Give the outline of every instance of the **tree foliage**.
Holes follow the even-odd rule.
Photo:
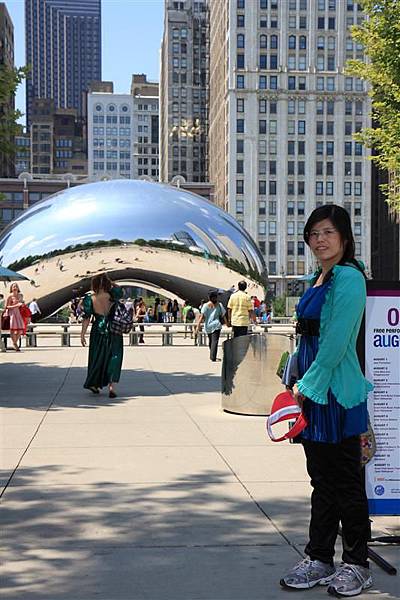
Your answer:
[[[28,71],[28,67],[12,68],[4,64],[0,66],[0,153],[7,156],[12,156],[15,151],[15,146],[14,137],[20,131],[20,127],[17,123],[18,119],[23,116],[22,112],[13,108],[12,100],[15,95],[18,86],[27,75]]]
[[[374,154],[371,158],[379,167],[388,171],[389,175],[389,183],[382,186],[389,205],[400,215],[400,4],[399,0],[360,0],[366,17],[361,25],[352,28],[352,37],[364,46],[367,62],[355,60],[348,61],[348,71],[352,74],[370,82],[373,111],[372,115],[375,127],[364,129],[355,137],[373,150]]]

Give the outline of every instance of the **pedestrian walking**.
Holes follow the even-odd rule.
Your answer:
[[[256,321],[254,313],[253,306],[251,299],[246,292],[247,284],[244,280],[238,283],[238,291],[235,292],[230,296],[228,304],[228,321],[232,327],[234,338],[248,334],[248,328],[250,321],[255,323]]]
[[[191,339],[193,336],[193,325],[196,316],[193,307],[187,299],[184,303],[182,310],[182,320],[185,325],[184,338],[188,337],[187,336],[187,332],[189,331]]]
[[[110,398],[116,398],[115,384],[119,381],[121,372],[123,356],[123,335],[110,332],[110,324],[116,304],[122,297],[122,289],[114,284],[105,273],[93,277],[91,284],[93,294],[86,294],[83,300],[83,317],[81,333],[81,345],[86,347],[86,332],[90,322],[92,322],[90,335],[87,377],[84,386],[95,394],[99,393],[100,389],[108,386]]]
[[[312,211],[304,230],[304,239],[321,266],[314,275],[311,287],[304,293],[297,306],[298,330],[300,341],[296,352],[298,373],[297,383],[293,386],[293,396],[303,409],[308,425],[300,434],[312,487],[309,539],[305,551],[307,557],[290,570],[281,580],[281,586],[299,589],[310,588],[318,584],[327,585],[329,594],[340,596],[354,596],[373,585],[367,558],[367,542],[370,536],[368,508],[361,459],[360,436],[368,427],[367,396],[372,387],[362,374],[356,352],[356,342],[366,302],[366,284],[363,266],[355,260],[355,246],[349,215],[344,208],[334,205],[324,205]],[[337,569],[334,564],[335,544],[340,521],[342,525],[343,561]]]
[[[37,302],[37,298],[33,298],[29,305],[29,309],[31,312],[31,323],[35,323],[40,319],[41,311]]]
[[[225,314],[226,314],[225,308],[223,307],[222,303],[218,302],[218,291],[211,291],[209,294],[209,301],[202,306],[200,317],[196,325],[195,334],[197,337],[204,322],[204,329],[208,336],[210,353],[210,361],[215,362],[217,358],[218,343],[222,327],[222,323],[228,324]]]

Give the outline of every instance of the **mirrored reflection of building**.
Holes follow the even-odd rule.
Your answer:
[[[199,182],[208,180],[207,148],[208,128],[208,34],[207,3],[190,0],[181,1],[165,0],[164,32],[161,51],[160,100],[160,181],[170,182],[174,176],[181,175],[188,181]]]
[[[2,233],[0,240],[0,264],[24,273],[30,281],[20,283],[25,296],[35,295],[44,314],[49,314],[70,300],[73,289],[89,290],[91,277],[104,270],[116,281],[167,291],[182,299],[198,302],[213,288],[228,293],[240,278],[248,280],[249,292],[260,297],[264,296],[266,283],[264,262],[254,242],[232,217],[197,195],[166,185],[144,181],[119,179],[72,187],[37,203],[22,213]]]
[[[55,193],[74,186],[81,185],[91,180],[85,176],[73,176],[72,178],[70,173],[50,176],[32,175],[28,168],[21,173],[18,178],[8,178],[0,179],[0,192],[3,198],[0,208],[0,231],[6,227],[25,210],[38,202]],[[211,185],[206,183],[186,183],[181,185],[181,189],[189,191],[196,194],[209,201],[212,201],[213,195],[213,189]]]

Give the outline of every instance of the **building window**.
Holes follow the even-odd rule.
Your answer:
[[[237,88],[240,89],[244,89],[245,85],[245,80],[244,75],[237,75]]]
[[[239,69],[243,69],[245,66],[245,55],[243,54],[237,54],[237,68]]]
[[[236,131],[238,133],[244,133],[244,119],[237,119],[236,124],[237,122]]]
[[[245,38],[244,34],[238,34],[237,37],[237,48],[245,48]]]
[[[244,180],[237,180],[236,183],[236,193],[239,194],[244,194]]]

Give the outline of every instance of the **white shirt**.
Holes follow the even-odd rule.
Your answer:
[[[36,301],[32,301],[29,305],[29,310],[30,310],[32,315],[39,313],[41,313],[41,312],[38,305]]]

